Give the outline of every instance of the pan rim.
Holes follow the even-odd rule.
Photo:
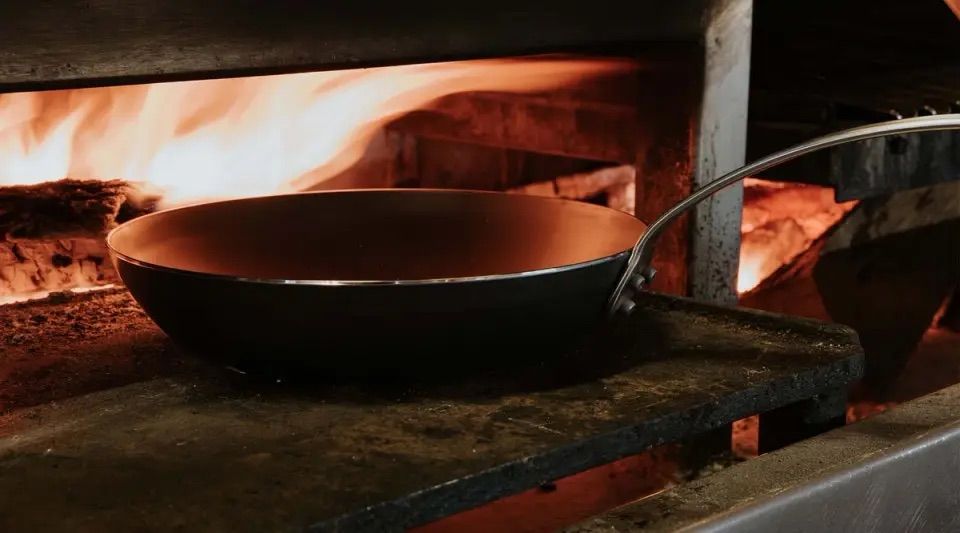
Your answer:
[[[158,271],[206,279],[258,284],[308,286],[407,286],[486,282],[516,279],[553,274],[585,268],[615,260],[626,255],[632,250],[632,246],[615,253],[590,260],[532,270],[488,275],[398,280],[372,279],[347,279],[341,280],[313,279],[258,278],[183,269],[156,264],[134,258],[116,249],[112,242],[114,235],[127,226],[150,217],[154,217],[177,211],[214,204],[223,204],[259,198],[315,195],[337,193],[391,192],[406,193],[438,193],[481,194],[501,196],[515,196],[505,192],[462,189],[426,188],[407,189],[385,188],[365,188],[361,189],[343,189],[282,193],[195,203],[162,210],[129,220],[111,230],[107,235],[105,241],[108,250],[115,258],[140,267]],[[646,224],[630,214],[611,208],[564,198],[546,197],[535,197],[540,200],[576,203],[608,210],[636,221],[644,226],[644,233],[647,228]]]

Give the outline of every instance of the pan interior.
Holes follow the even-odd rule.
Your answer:
[[[357,190],[273,196],[209,203],[161,212],[131,221],[112,232],[108,242],[115,252],[141,263],[185,271],[255,279],[292,280],[409,280],[442,279],[511,274],[597,260],[629,249],[646,228],[643,223],[625,213],[586,203],[511,194],[412,189],[408,190]]]

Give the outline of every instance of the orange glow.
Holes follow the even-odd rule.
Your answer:
[[[149,183],[163,191],[167,204],[303,190],[341,172],[356,162],[380,127],[389,120],[451,93],[470,91],[536,92],[574,83],[583,78],[628,67],[620,60],[528,58],[467,61],[286,75],[0,95],[0,184],[30,184],[64,178],[118,178]]]
[[[664,445],[635,456],[631,456],[560,479],[544,487],[529,490],[411,529],[411,533],[484,533],[494,531],[510,531],[528,533],[544,533],[557,531],[627,503],[658,492],[675,483],[680,477],[676,455],[678,451],[675,445]]]
[[[801,184],[773,182],[754,179],[745,180],[740,262],[737,289],[741,294],[754,288],[783,265],[787,264],[808,248],[818,238],[839,221],[856,205],[855,201],[840,203],[834,202],[834,194],[832,188]]]
[[[37,292],[24,293],[13,295],[6,295],[0,294],[0,305],[6,305],[40,299],[49,297],[52,291],[35,291]],[[67,289],[63,292],[80,294],[90,292],[111,289],[117,286],[109,282],[108,284],[93,286],[78,286]]]
[[[897,406],[898,402],[877,402],[866,400],[862,400],[848,405],[846,411],[846,423],[850,424],[870,417],[879,414]]]
[[[747,458],[755,457],[760,454],[758,448],[759,432],[759,415],[754,415],[749,417],[735,421],[732,426],[731,450],[736,457]]]
[[[945,0],[947,4],[954,13],[960,18],[960,0]]]

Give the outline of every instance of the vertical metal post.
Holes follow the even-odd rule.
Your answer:
[[[706,13],[704,36],[704,71],[694,183],[694,188],[744,164],[746,141],[753,0],[714,0]],[[736,275],[739,263],[742,187],[738,185],[717,194],[697,207],[691,224],[688,284],[690,295],[697,299],[724,304],[736,303]]]

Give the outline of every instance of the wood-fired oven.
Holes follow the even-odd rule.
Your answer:
[[[879,49],[897,35],[885,25],[903,14],[895,2],[809,2],[800,7],[764,0],[641,0],[620,4],[491,2],[459,4],[153,0],[9,1],[0,4],[0,232],[0,418],[0,529],[314,529],[322,531],[487,530],[548,531],[570,526],[583,531],[686,526],[775,492],[761,477],[772,470],[787,488],[802,487],[821,470],[786,476],[770,463],[811,464],[790,445],[859,418],[848,404],[848,390],[864,376],[864,349],[851,327],[747,309],[751,307],[797,314],[792,298],[758,290],[814,282],[810,271],[829,241],[856,240],[839,223],[873,228],[871,214],[843,201],[905,205],[923,194],[906,190],[957,179],[957,132],[861,143],[804,159],[748,183],[746,216],[741,185],[717,194],[667,231],[657,246],[655,292],[641,294],[637,312],[590,345],[543,355],[536,363],[437,381],[257,373],[192,358],[173,345],[132,300],[109,263],[103,235],[119,223],[167,207],[218,198],[341,188],[465,188],[562,197],[611,206],[649,222],[692,191],[755,156],[842,126],[947,109],[956,99],[956,53],[917,29],[933,19],[942,37],[950,9],[934,0],[909,15],[911,36],[930,45],[924,59]],[[845,75],[836,47],[859,58],[914,72],[927,83],[910,99],[911,75]],[[739,265],[755,246],[768,254],[789,247],[789,259],[753,272]],[[890,417],[899,443],[943,422],[943,408],[912,433],[901,428],[914,410]],[[713,468],[742,461],[730,454],[731,437],[764,456],[708,477]],[[835,452],[824,469],[847,467],[845,448],[821,436],[809,441]],[[614,512],[609,510],[690,478],[698,481]],[[691,489],[724,494],[730,506],[716,507]],[[804,216],[827,222],[815,236],[795,222]],[[847,429],[852,448],[888,451],[884,443],[857,441]],[[794,225],[790,238],[748,232]],[[738,271],[757,278],[738,286]],[[954,390],[942,402],[958,405]]]

